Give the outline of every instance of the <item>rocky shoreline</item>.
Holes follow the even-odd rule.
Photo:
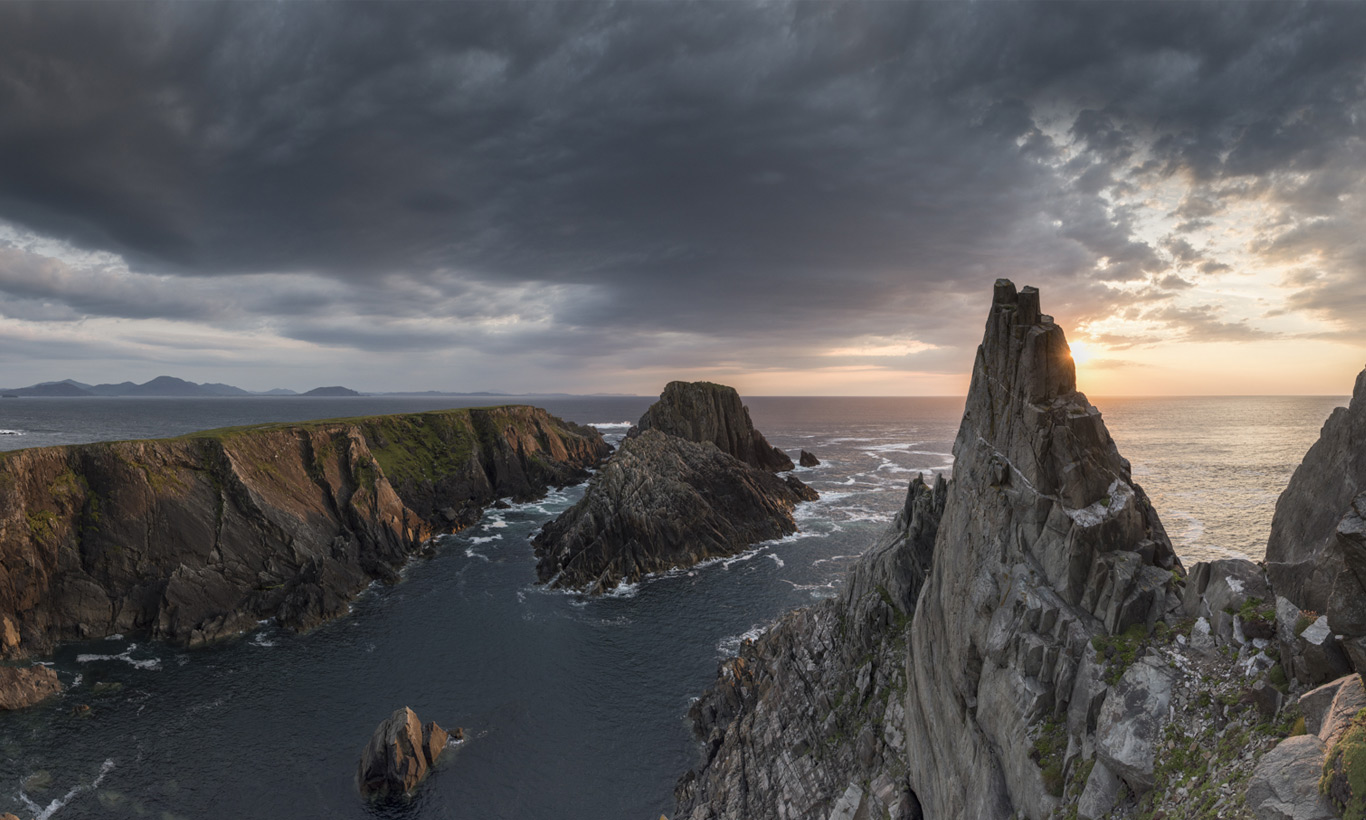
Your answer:
[[[190,646],[242,633],[268,617],[288,628],[305,629],[345,613],[350,600],[374,580],[392,581],[403,562],[435,534],[454,531],[477,521],[484,507],[503,497],[529,501],[551,488],[581,481],[611,450],[596,430],[556,419],[537,407],[511,406],[205,431],[174,439],[117,442],[13,451],[0,455],[0,654],[10,659],[43,655],[62,641],[133,633]]]

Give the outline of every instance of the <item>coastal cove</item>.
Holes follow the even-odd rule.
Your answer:
[[[902,502],[912,472],[944,470],[963,404],[959,399],[750,399],[756,425],[789,454],[809,448],[824,464],[797,474],[821,492],[822,500],[798,508],[799,534],[736,557],[656,578],[596,600],[535,588],[530,536],[583,492],[581,486],[490,513],[467,531],[439,539],[435,558],[410,561],[401,583],[363,593],[349,616],[300,636],[267,625],[241,641],[182,651],[144,641],[114,640],[64,646],[53,661],[69,692],[39,709],[0,717],[0,809],[38,817],[180,816],[223,817],[265,813],[302,817],[374,817],[356,798],[351,781],[355,758],[374,724],[400,703],[447,726],[464,726],[469,740],[448,756],[402,816],[654,817],[672,811],[672,783],[696,761],[696,747],[683,720],[690,700],[713,681],[716,664],[744,635],[790,609],[833,594],[853,557],[869,546]],[[1233,398],[1229,399],[1093,399],[1187,562],[1253,552],[1268,530],[1272,503],[1338,398]],[[0,438],[4,447],[54,443],[41,437],[81,436],[82,419],[103,418],[100,439],[179,434],[204,427],[282,420],[251,415],[269,412],[347,416],[453,406],[449,400],[335,399],[298,406],[279,399],[167,400],[140,405],[124,430],[108,423],[129,400],[21,399],[10,402],[31,417],[0,416],[0,426],[23,434]],[[574,422],[601,424],[614,440],[652,399],[520,399]],[[71,716],[75,704],[91,705],[90,717]]]

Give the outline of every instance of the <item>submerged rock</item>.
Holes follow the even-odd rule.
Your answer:
[[[382,797],[406,794],[426,777],[449,740],[449,734],[433,721],[423,726],[416,714],[407,706],[397,710],[378,726],[362,754],[357,773],[357,782],[361,794],[366,797]]]
[[[693,442],[714,444],[724,452],[753,467],[774,472],[790,470],[795,466],[786,454],[769,444],[763,435],[753,427],[748,411],[734,388],[708,382],[689,382],[675,381],[668,384],[657,402],[648,409],[636,425],[637,431],[655,430]]]
[[[812,467],[819,466],[821,463],[819,459],[813,454],[803,449],[800,451],[799,462],[800,466],[807,467]]]
[[[791,511],[798,502],[816,498],[815,493],[793,477],[782,478],[739,461],[715,447],[648,430],[624,441],[606,465],[592,478],[583,499],[541,530],[535,539],[538,580],[556,587],[583,589],[602,594],[623,582],[635,582],[645,575],[737,553],[755,543],[788,535],[798,530]]]
[[[50,668],[41,666],[29,667],[0,667],[0,710],[11,710],[27,708],[38,704],[52,696],[61,692],[62,688],[55,671]]]

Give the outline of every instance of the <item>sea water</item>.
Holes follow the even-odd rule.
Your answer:
[[[699,756],[685,719],[688,704],[714,679],[717,662],[785,612],[835,594],[847,569],[902,504],[911,475],[952,470],[951,446],[962,410],[962,399],[760,398],[748,400],[756,425],[793,457],[804,447],[822,459],[821,466],[796,471],[822,498],[796,510],[801,532],[728,559],[665,574],[596,599],[536,587],[530,537],[582,494],[582,486],[553,491],[544,500],[490,512],[474,527],[439,540],[434,557],[410,561],[395,586],[374,586],[357,600],[350,615],[301,636],[266,625],[239,640],[203,649],[182,650],[131,636],[64,646],[52,660],[67,693],[36,709],[0,715],[0,810],[38,818],[152,817],[157,818],[615,818],[649,820],[672,810],[672,784]],[[1275,500],[1332,407],[1345,398],[1096,399],[1116,442],[1161,515],[1185,563],[1230,555],[1260,558]],[[461,404],[450,399],[24,399],[0,400],[0,448],[179,434],[208,427],[433,409]],[[355,792],[353,771],[374,726],[403,704],[425,719],[467,731],[408,804],[368,807]],[[596,424],[615,441],[650,403],[650,398],[524,399],[574,421]],[[482,397],[465,405],[499,403]]]

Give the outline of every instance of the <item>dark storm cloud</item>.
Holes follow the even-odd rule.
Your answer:
[[[1139,281],[1200,259],[1191,243],[1173,237],[1157,248],[1139,235],[1133,214],[1105,197],[1180,173],[1201,186],[1176,209],[1190,229],[1251,192],[1228,184],[1251,175],[1290,172],[1310,180],[1257,193],[1292,211],[1332,220],[1331,204],[1362,172],[1343,168],[1342,145],[1359,138],[1366,7],[1346,4],[774,4],[704,3],[190,4],[0,5],[0,218],[83,248],[120,253],[138,275],[238,282],[255,275],[250,289],[204,285],[155,299],[114,278],[0,277],[0,290],[62,318],[54,303],[81,315],[183,317],[227,326],[260,317],[289,338],[379,350],[410,350],[437,340],[506,354],[561,343],[594,353],[662,331],[712,335],[738,345],[828,344],[856,334],[908,334],[946,346],[972,344],[990,279],[1006,274],[1044,286],[1051,311],[1075,318],[1104,315],[1115,298],[1097,279]],[[1196,335],[1248,333],[1215,317],[1173,312],[1161,316]],[[498,336],[477,323],[513,314],[533,326]],[[450,320],[452,328],[413,329],[412,317]],[[1061,116],[1055,140],[1041,131],[1053,111]],[[1134,165],[1145,145],[1153,160]]]

